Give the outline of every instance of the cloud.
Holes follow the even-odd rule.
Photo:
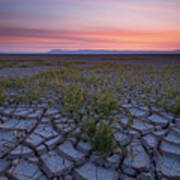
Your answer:
[[[96,28],[96,30],[88,30],[84,29],[77,31],[71,30],[67,30],[59,29],[61,30],[39,29],[30,28],[10,27],[4,27],[6,26],[0,28],[0,47],[6,48],[4,47],[29,48],[46,48],[44,49],[51,48],[88,48],[92,49],[96,48],[113,49],[156,49],[156,48],[160,49],[169,47],[176,48],[180,48],[180,31],[158,31],[158,32],[138,30],[122,29],[101,28],[101,29]]]
[[[48,47],[57,48],[109,48],[120,49],[124,48],[129,49],[163,48],[180,48],[180,26],[179,22],[180,18],[180,0],[153,0],[149,1],[139,0],[59,0],[33,0],[29,1],[23,0],[0,0],[0,49],[5,48],[10,48],[14,47],[21,48],[44,48]]]
[[[143,37],[150,38],[155,37],[157,38],[162,36],[166,36],[166,40],[169,37],[180,36],[180,30],[175,30],[169,31],[161,29],[157,30],[144,30],[130,29],[108,28],[106,27],[102,28],[94,27],[89,30],[86,28],[78,30],[66,29],[51,29],[29,28],[21,27],[5,26],[1,26],[0,29],[0,36],[7,37],[25,37],[42,38],[59,39],[63,39],[82,40],[89,37],[104,37],[102,38],[109,37],[136,37],[140,37],[145,38]]]

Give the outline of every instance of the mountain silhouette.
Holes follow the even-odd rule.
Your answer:
[[[48,52],[48,54],[179,54],[180,52],[180,50],[164,51],[142,51],[144,50],[140,51],[122,50],[123,51],[119,50],[91,50],[86,49],[82,50],[67,50],[57,49],[53,49]]]

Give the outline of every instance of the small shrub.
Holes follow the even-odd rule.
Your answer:
[[[25,68],[32,67],[30,65],[26,64],[20,64],[19,67],[21,68]]]
[[[94,135],[96,132],[96,119],[92,117],[91,117],[87,119],[83,119],[81,122],[81,125],[82,131],[88,135],[89,136],[94,136]]]
[[[29,96],[28,96],[24,94],[19,94],[21,95],[14,96],[12,102],[13,103],[24,104],[28,102],[29,102]]]
[[[117,97],[114,93],[109,91],[103,92],[104,91],[100,91],[98,92],[94,92],[92,99],[93,99],[94,103],[94,111],[98,114],[102,114],[106,116],[109,116],[111,114],[112,110],[118,109],[118,101]]]
[[[85,101],[85,97],[86,91],[85,89],[78,85],[70,85],[68,86],[64,86],[62,89],[62,93],[63,109],[64,115],[71,116],[75,113],[80,114],[81,110],[81,108],[82,108]]]
[[[0,105],[3,105],[5,98],[4,92],[1,88],[0,90]]]
[[[1,77],[0,78],[0,88],[4,88],[4,89],[8,88],[12,88],[15,87],[15,83],[13,82],[16,82],[12,79],[8,79]]]
[[[24,104],[30,103],[35,100],[39,100],[40,99],[40,95],[41,91],[37,88],[38,89],[34,89],[29,91],[25,93],[20,94],[13,96],[13,101],[12,101],[13,103]]]
[[[30,78],[20,78],[16,80],[14,80],[14,83],[15,87],[19,88],[23,88],[27,87],[30,82]]]
[[[91,135],[90,142],[91,144],[94,149],[99,152],[108,154],[112,152],[114,148],[115,145],[113,133],[113,129],[111,125],[109,125],[106,123],[101,123],[99,127],[96,128],[96,132],[92,137]]]
[[[180,98],[177,98],[175,102],[174,113],[178,115],[180,114]]]

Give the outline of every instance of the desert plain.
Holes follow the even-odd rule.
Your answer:
[[[45,180],[49,179],[56,180],[136,180],[180,180],[180,55],[176,54],[122,55],[61,55],[25,54],[7,55],[0,55],[0,180]]]

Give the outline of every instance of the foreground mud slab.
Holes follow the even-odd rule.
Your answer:
[[[115,122],[114,131],[114,137],[118,145],[113,154],[106,157],[96,152],[91,148],[90,144],[79,139],[77,135],[81,133],[80,127],[71,119],[62,117],[57,108],[50,108],[45,104],[35,106],[0,106],[0,179],[5,180],[43,180],[50,179],[57,180],[59,179],[70,180],[74,179],[79,180],[119,180],[117,179],[130,180],[136,179],[143,180],[180,180],[180,119],[173,114],[164,113],[152,108],[138,106],[131,104],[125,104],[120,108],[130,112],[133,118],[131,120],[131,127],[128,123],[126,116],[119,118],[119,121]]]

